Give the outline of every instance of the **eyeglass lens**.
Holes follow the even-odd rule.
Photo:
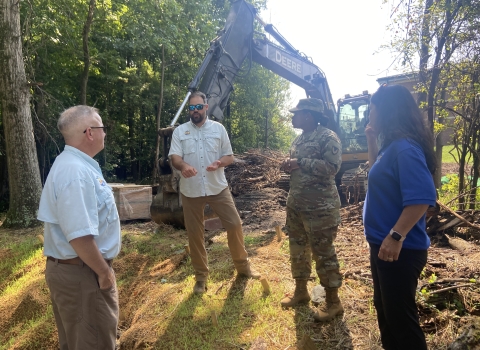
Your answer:
[[[190,111],[194,111],[195,109],[200,110],[202,110],[204,106],[203,104],[198,104],[196,105],[189,105],[189,107],[188,107]]]

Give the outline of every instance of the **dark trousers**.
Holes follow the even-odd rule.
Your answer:
[[[415,301],[415,295],[419,277],[427,261],[427,250],[420,250],[402,249],[398,260],[393,262],[386,262],[378,258],[380,246],[370,243],[370,259],[374,288],[374,304],[376,309],[382,344],[385,350],[426,350],[427,347],[424,334],[419,324],[418,312]]]

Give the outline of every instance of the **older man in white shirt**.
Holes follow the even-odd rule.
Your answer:
[[[63,112],[58,121],[58,127],[64,138],[66,145],[64,150],[56,159],[49,173],[41,196],[38,219],[44,222],[44,253],[47,257],[45,276],[50,292],[59,338],[60,350],[115,349],[119,309],[115,276],[112,266],[112,259],[118,255],[121,245],[120,222],[112,191],[104,179],[98,163],[92,158],[104,148],[105,128],[96,109],[88,106],[75,106]]]
[[[209,270],[204,238],[204,209],[207,203],[219,217],[227,232],[228,245],[231,253],[234,265],[239,275],[258,279],[261,275],[251,268],[245,248],[241,221],[232,198],[224,172],[224,168],[233,162],[233,153],[229,139],[225,129],[222,124],[208,119],[207,114],[208,104],[204,93],[197,91],[191,94],[189,98],[189,111],[190,121],[177,127],[173,133],[169,155],[173,166],[181,172],[180,187],[186,229],[188,234],[191,259],[195,272],[196,282],[193,293],[200,294],[205,292]]]

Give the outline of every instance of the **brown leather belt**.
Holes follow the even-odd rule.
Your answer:
[[[77,257],[70,259],[57,259],[49,256],[48,255],[47,260],[53,261],[57,263],[62,264],[79,265],[81,266],[85,263],[78,257]],[[110,267],[112,264],[112,260],[109,260],[105,259],[105,261]]]

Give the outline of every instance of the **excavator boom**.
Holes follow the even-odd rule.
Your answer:
[[[230,95],[233,90],[235,78],[244,73],[242,67],[247,59],[260,64],[271,71],[304,89],[307,97],[319,98],[324,101],[326,114],[329,119],[328,127],[338,133],[339,119],[325,74],[309,59],[297,50],[270,24],[265,24],[257,15],[257,10],[250,4],[244,0],[238,0],[233,2],[224,27],[212,41],[196,74],[188,86],[188,91],[180,107],[168,128],[160,129],[158,134],[163,137],[163,144],[164,156],[159,160],[160,178],[158,191],[151,207],[152,218],[158,223],[163,222],[183,226],[183,217],[181,201],[178,188],[178,183],[180,176],[170,165],[168,157],[170,141],[175,125],[191,93],[197,90],[204,92],[207,96],[209,105],[208,116],[221,120]],[[272,36],[278,43],[271,42],[265,34],[255,32],[255,19],[263,26],[264,30]]]

